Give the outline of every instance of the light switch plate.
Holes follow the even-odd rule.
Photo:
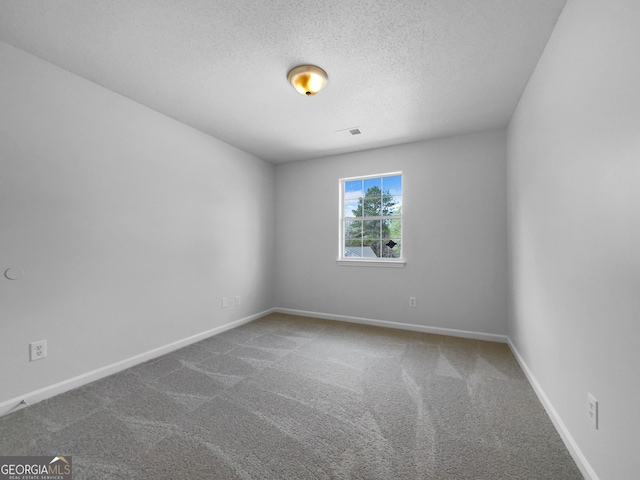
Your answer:
[[[598,429],[598,402],[592,394],[588,392],[588,413],[590,420],[593,425],[595,429]]]

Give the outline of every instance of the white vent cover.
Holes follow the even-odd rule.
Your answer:
[[[345,129],[334,132],[340,136],[347,137],[349,137],[363,134],[360,128],[361,127],[352,127]]]

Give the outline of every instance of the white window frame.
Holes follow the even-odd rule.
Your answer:
[[[402,171],[394,172],[343,178],[339,179],[339,244],[337,264],[341,266],[385,267],[390,268],[401,268],[405,266],[404,220],[403,219],[405,212],[404,204],[405,194],[405,179]],[[401,234],[402,246],[400,258],[378,258],[374,259],[368,258],[353,258],[344,256],[344,227],[346,218],[344,214],[344,195],[345,183],[357,180],[364,180],[374,178],[392,177],[390,176],[402,176],[402,215],[395,217],[401,219]],[[380,219],[380,217],[367,217],[362,220],[373,220]]]

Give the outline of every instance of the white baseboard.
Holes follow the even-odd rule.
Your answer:
[[[0,403],[0,416],[15,412],[25,407],[70,390],[93,382],[144,362],[158,357],[247,323],[271,313],[275,310],[271,309],[231,322],[183,339],[106,366],[20,396]]]
[[[599,480],[599,478],[580,449],[548,397],[509,337],[507,337],[507,343],[538,397],[572,457],[586,480]]]
[[[279,313],[341,321],[362,324],[413,331],[474,339],[504,343],[507,343],[507,335],[501,335],[470,331],[420,325],[394,322],[367,318],[307,311],[282,308],[276,308],[272,311]]]

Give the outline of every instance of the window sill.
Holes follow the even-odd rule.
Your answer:
[[[397,268],[403,268],[406,262],[403,260],[396,260],[392,261],[380,260],[336,260],[336,264],[340,266],[370,267]]]

